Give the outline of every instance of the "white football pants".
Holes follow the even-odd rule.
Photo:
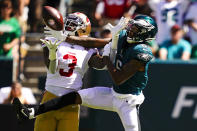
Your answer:
[[[117,93],[112,89],[114,88],[102,87],[92,87],[94,88],[90,88],[77,91],[80,95],[82,99],[82,105],[85,106],[96,109],[100,109],[117,112],[123,124],[125,131],[139,131],[140,129],[138,118],[138,112],[136,106],[142,104],[144,100],[144,96],[142,92],[140,95],[125,94],[121,94]]]

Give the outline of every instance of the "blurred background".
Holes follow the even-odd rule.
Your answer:
[[[106,27],[107,22],[113,25],[118,23],[119,19],[123,16],[132,18],[139,14],[149,15],[155,19],[158,25],[158,33],[156,39],[149,43],[155,58],[151,63],[149,69],[149,80],[148,85],[144,92],[146,99],[144,103],[141,107],[140,118],[142,127],[142,131],[197,131],[197,65],[197,0],[0,0],[0,104],[0,121],[0,131],[33,131],[33,127],[34,121],[28,121],[21,125],[17,125],[16,116],[11,105],[13,97],[20,97],[24,104],[38,104],[44,91],[46,75],[46,68],[44,64],[43,54],[41,44],[39,40],[44,37],[43,32],[44,24],[42,18],[42,6],[47,5],[57,8],[61,12],[64,17],[69,13],[76,12],[81,12],[87,15],[91,22],[92,30],[90,36],[100,38],[111,38],[111,33]],[[102,111],[81,107],[80,131],[124,131],[119,118],[114,112]],[[84,78],[84,84],[83,88],[88,88],[99,85],[106,86],[111,86],[112,82],[106,71],[97,71],[93,69],[89,69]]]

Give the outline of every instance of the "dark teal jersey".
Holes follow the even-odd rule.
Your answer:
[[[138,60],[144,63],[145,63],[145,71],[139,71],[137,72],[130,78],[122,84],[120,85],[115,85],[114,83],[114,89],[117,93],[126,94],[133,94],[138,95],[146,86],[148,79],[147,73],[148,69],[148,65],[151,59],[154,57],[150,48],[145,44],[139,44],[141,43],[135,44],[131,44],[127,43],[127,40],[126,31],[124,30],[120,32],[118,43],[117,53],[115,61],[115,66],[117,69],[121,69],[123,65],[129,62],[133,59]]]

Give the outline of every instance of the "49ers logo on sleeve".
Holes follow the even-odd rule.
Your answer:
[[[64,69],[62,68],[60,68],[59,73],[61,76],[69,77],[73,74],[73,70],[74,70],[77,63],[77,59],[74,55],[68,54],[67,54],[63,56],[63,60],[65,60],[68,66],[68,68],[67,66],[68,71],[64,71]]]

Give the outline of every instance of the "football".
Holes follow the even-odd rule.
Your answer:
[[[43,10],[42,16],[45,24],[49,27],[54,30],[59,31],[63,30],[64,26],[63,18],[60,12],[56,9],[50,6],[45,6],[44,5]]]

